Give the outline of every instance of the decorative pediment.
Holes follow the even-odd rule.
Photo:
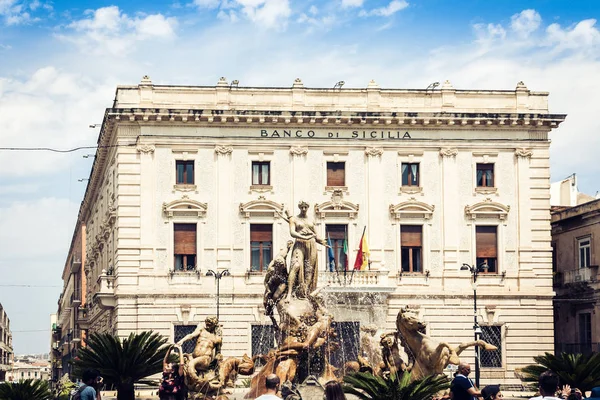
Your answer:
[[[284,204],[277,203],[271,200],[267,200],[264,196],[260,196],[257,200],[253,200],[249,202],[245,203],[240,203],[239,208],[241,214],[246,218],[263,216],[278,218],[280,217],[284,210]]]
[[[511,207],[506,205],[492,201],[489,197],[487,199],[481,202],[474,204],[470,206],[469,205],[465,206],[465,213],[467,217],[474,220],[481,218],[492,218],[501,220],[505,220]]]
[[[412,198],[407,201],[394,205],[393,204],[389,206],[390,213],[392,217],[396,219],[421,218],[426,220],[431,219],[435,206],[422,202],[417,201],[415,198]]]
[[[173,201],[169,203],[163,203],[163,212],[167,218],[180,217],[193,217],[197,218],[204,217],[207,211],[207,204],[203,203],[190,199],[184,195],[181,199]]]
[[[337,189],[333,191],[331,200],[320,204],[315,204],[315,212],[318,218],[325,219],[323,218],[338,217],[353,219],[357,216],[359,208],[359,204],[352,203],[343,199],[343,190]]]

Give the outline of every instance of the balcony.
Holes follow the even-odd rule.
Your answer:
[[[76,327],[73,331],[73,335],[72,340],[73,343],[80,343],[81,341],[81,330],[77,328]]]
[[[76,258],[74,257],[72,260],[70,270],[71,274],[74,274],[80,271],[82,264],[81,259],[80,257]]]
[[[104,309],[110,309],[116,307],[115,286],[114,284],[115,280],[115,276],[111,274],[109,276],[106,271],[107,270],[103,270],[99,276],[97,281],[99,285],[99,291],[94,294],[95,301],[97,301],[100,307]]]
[[[76,326],[80,329],[86,330],[89,329],[90,323],[89,316],[89,312],[87,308],[83,307],[78,309],[78,313],[77,317]]]
[[[77,290],[75,290],[71,296],[71,305],[74,307],[79,307],[81,304],[81,292],[78,288]]]
[[[598,274],[598,266],[592,266],[587,268],[578,268],[564,271],[556,273],[553,283],[555,287],[559,287],[563,285],[577,283],[591,283],[600,281],[600,277]]]
[[[345,291],[352,292],[361,291],[364,289],[369,289],[369,292],[386,292],[393,291],[394,287],[389,283],[389,271],[385,270],[376,270],[354,271],[339,271],[335,272],[323,271],[319,271],[319,285],[328,286],[327,291],[336,292],[341,292]]]

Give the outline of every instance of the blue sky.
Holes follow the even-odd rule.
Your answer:
[[[297,76],[308,86],[329,87],[343,79],[348,87],[365,87],[372,78],[383,87],[425,88],[429,83],[450,80],[457,89],[513,89],[521,79],[531,90],[550,91],[550,111],[569,114],[566,122],[552,134],[552,181],[577,172],[580,190],[593,195],[600,189],[600,163],[596,162],[600,147],[600,123],[597,98],[600,91],[600,32],[597,22],[600,12],[600,1],[542,1],[342,0],[317,1],[273,0],[208,0],[101,2],[0,0],[0,146],[41,146],[65,148],[95,144],[98,131],[87,126],[101,121],[105,108],[110,106],[117,84],[137,84],[146,73],[158,84],[214,85],[222,75],[243,85],[290,86]],[[0,299],[11,319],[16,353],[49,351],[49,313],[55,312],[64,264],[85,182],[77,181],[88,176],[92,160],[83,158],[87,150],[67,154],[0,151],[0,285],[29,285],[50,287],[0,286]]]

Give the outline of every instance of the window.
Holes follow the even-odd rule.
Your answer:
[[[194,161],[176,161],[176,184],[194,184]]]
[[[348,267],[347,240],[346,242],[347,234],[347,225],[326,225],[326,239],[331,242],[331,250],[327,249],[327,254],[328,270],[338,270],[345,271]],[[331,259],[331,255],[333,255],[333,260]]]
[[[189,334],[193,333],[197,326],[198,325],[174,325],[174,342],[176,343],[184,337]],[[190,340],[182,344],[182,349],[184,353],[192,354],[194,350],[195,344],[195,340]]]
[[[419,163],[402,163],[401,169],[402,173],[402,186],[419,186]]]
[[[251,224],[250,227],[251,255],[251,271],[261,272],[266,270],[272,258],[272,224]]]
[[[422,226],[418,225],[401,225],[401,258],[402,272],[423,272],[422,265]]]
[[[494,164],[483,164],[477,163],[477,187],[494,187]]]
[[[251,335],[252,357],[262,354],[265,355],[272,349],[275,347],[275,328],[271,325],[263,325],[255,324],[251,326]],[[256,361],[259,362],[259,359]]]
[[[481,367],[486,368],[502,368],[502,329],[501,325],[491,325],[489,326],[480,326],[481,330],[481,334],[480,338],[488,343],[497,347],[497,350],[491,351],[484,351],[480,348],[480,357]]]
[[[487,265],[487,269],[482,270],[481,272],[494,273],[498,273],[497,264],[497,226],[476,226],[476,265],[480,266],[484,264]]]
[[[270,162],[252,162],[252,185],[270,185]]]
[[[579,342],[582,344],[591,344],[592,340],[591,323],[591,313],[582,313],[578,315],[579,323]]]
[[[174,271],[188,271],[196,269],[196,224],[174,224],[174,256],[175,262]]]
[[[345,187],[345,162],[327,162],[327,186],[334,187]]]
[[[579,256],[579,267],[584,268],[589,267],[591,263],[591,238],[589,237],[578,240]]]

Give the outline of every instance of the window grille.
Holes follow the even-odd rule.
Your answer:
[[[491,351],[486,351],[480,348],[480,364],[482,368],[502,368],[502,329],[501,325],[491,325],[489,326],[481,326],[481,339],[497,347],[497,350]]]
[[[189,334],[193,333],[197,326],[198,325],[176,325],[174,328],[174,338],[175,344],[184,337]],[[196,343],[196,339],[186,341],[182,344],[182,348],[184,353],[193,353],[194,348]]]

